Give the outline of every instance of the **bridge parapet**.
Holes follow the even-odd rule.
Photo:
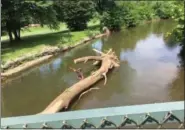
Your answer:
[[[75,128],[184,128],[184,101],[180,101],[176,102],[171,102],[151,104],[137,105],[127,106],[115,107],[95,109],[64,112],[57,113],[55,114],[35,115],[23,116],[15,117],[1,118],[1,128],[7,129],[16,128],[22,129],[39,128],[60,128],[64,129]]]

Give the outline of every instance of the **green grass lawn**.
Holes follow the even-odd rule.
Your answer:
[[[58,30],[53,30],[46,26],[42,27],[29,27],[28,29],[24,28],[21,30],[21,37],[30,36],[39,34],[43,34],[57,32],[64,30],[68,29],[67,28],[65,24],[63,23],[61,23]],[[1,41],[5,41],[9,40],[8,37],[8,35],[3,36],[1,37]]]
[[[16,43],[13,44],[15,45],[11,45],[7,39],[9,38],[6,36],[1,37],[2,42],[1,43],[1,61],[4,63],[10,60],[14,60],[16,58],[30,54],[35,54],[41,52],[45,47],[50,46],[62,46],[71,45],[88,36],[88,30],[90,30],[92,32],[98,31],[99,29],[99,21],[93,22],[92,21],[88,23],[88,29],[83,31],[71,32],[68,31],[66,25],[64,24],[60,24],[60,29],[58,30],[51,30],[47,27],[30,27],[28,32],[28,30],[25,30],[21,32],[22,38],[21,36],[22,40],[20,42]]]

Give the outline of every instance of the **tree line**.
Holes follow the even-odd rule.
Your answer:
[[[175,10],[180,7],[183,7],[184,3],[183,1],[127,1],[105,0],[69,0],[71,1],[65,0],[2,0],[2,5],[1,34],[8,34],[10,41],[17,41],[21,39],[21,29],[27,25],[36,23],[37,24],[49,26],[52,29],[58,29],[60,22],[66,23],[68,28],[72,31],[80,31],[86,29],[88,21],[92,18],[96,18],[100,20],[100,27],[107,26],[110,30],[119,31],[123,27],[127,28],[136,26],[141,23],[145,20],[150,20],[158,18],[163,19],[173,18],[175,13],[176,14]]]

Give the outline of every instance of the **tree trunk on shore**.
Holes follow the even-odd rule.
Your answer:
[[[14,41],[13,40],[12,32],[9,30],[8,29],[8,34],[10,42]]]
[[[15,29],[13,32],[15,38],[15,42],[16,41],[22,40],[20,38],[19,31],[20,33],[19,29]]]
[[[21,30],[20,21],[17,21],[13,19],[9,19],[11,20],[7,20],[6,23],[6,27],[9,37],[10,42],[16,41],[20,41],[21,40],[20,33],[21,33],[20,30]],[[14,34],[14,39],[13,37]]]
[[[85,63],[86,62],[89,60],[93,60],[95,61],[94,64],[101,62],[101,66],[98,70],[94,72],[89,76],[88,77],[81,80],[69,88],[67,89],[54,100],[47,106],[45,110],[38,114],[49,114],[58,112],[61,110],[66,110],[69,106],[71,102],[75,97],[79,95],[83,92],[89,88],[98,81],[104,77],[105,79],[104,85],[106,84],[107,80],[107,79],[106,75],[108,71],[114,67],[119,67],[119,62],[117,57],[115,54],[111,49],[106,53],[101,52],[94,49],[93,50],[102,55],[98,56],[90,56],[79,58],[74,60],[74,63],[83,62]]]

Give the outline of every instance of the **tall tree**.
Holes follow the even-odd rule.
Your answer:
[[[55,11],[52,7],[51,4],[45,5],[39,4],[40,1],[28,0],[2,0],[2,17],[1,21],[4,28],[8,32],[9,38],[11,42],[15,40],[20,40],[21,38],[21,28],[31,23],[38,23],[42,25],[46,24],[47,25],[52,28],[57,28],[58,24]],[[14,39],[13,37],[14,34]]]
[[[101,14],[102,16],[103,12],[110,10],[116,6],[115,0],[93,0],[93,1],[96,5],[96,11],[99,12],[100,16]]]
[[[94,7],[95,7],[93,2],[90,0],[72,0],[68,1],[64,0],[58,0],[54,1],[54,6],[57,11],[58,15],[58,18],[63,21],[67,24],[69,29],[72,30],[85,30],[83,29],[87,28],[87,23],[93,15]],[[61,12],[58,12],[59,11]]]

